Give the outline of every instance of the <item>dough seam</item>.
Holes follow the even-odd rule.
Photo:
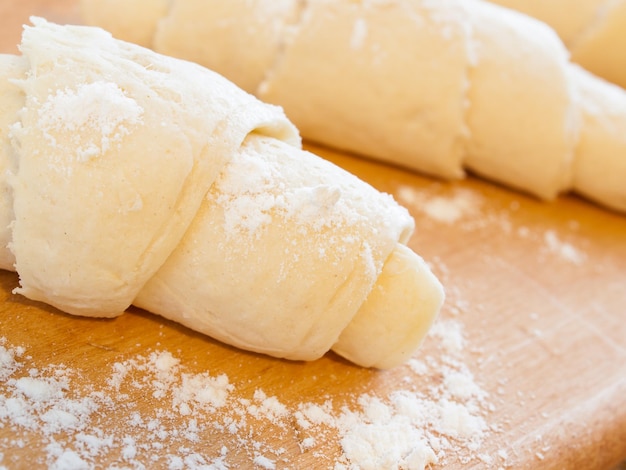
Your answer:
[[[280,34],[280,41],[277,48],[271,65],[267,68],[262,79],[257,86],[255,91],[255,95],[260,96],[264,93],[264,89],[272,82],[275,71],[279,69],[286,55],[286,51],[289,46],[290,39],[301,26],[306,16],[311,9],[309,0],[296,0],[296,6],[295,19],[290,23],[282,24],[283,34]]]
[[[598,7],[592,19],[587,23],[583,29],[566,44],[571,53],[574,54],[580,45],[585,43],[587,38],[591,36],[596,32],[601,29],[612,11],[622,0],[609,0],[601,6]]]

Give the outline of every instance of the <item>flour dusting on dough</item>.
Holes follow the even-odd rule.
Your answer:
[[[111,82],[98,81],[84,84],[75,89],[61,89],[50,95],[38,110],[38,123],[50,145],[76,155],[78,161],[85,161],[104,154],[131,132],[129,127],[141,123],[143,109],[134,99],[127,97],[117,84]],[[84,140],[80,140],[83,136],[89,136]]]

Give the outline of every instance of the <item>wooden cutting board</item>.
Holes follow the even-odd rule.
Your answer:
[[[310,145],[310,149],[396,197],[415,217],[418,229],[409,244],[429,262],[446,287],[447,301],[435,326],[412,362],[387,372],[358,368],[331,354],[313,363],[292,363],[237,350],[135,308],[113,320],[76,318],[12,293],[18,276],[4,271],[0,279],[0,468],[54,467],[65,468],[200,468],[200,462],[217,468],[418,468],[431,461],[430,468],[602,469],[617,465],[626,455],[626,218],[570,195],[548,204],[473,178],[449,184]],[[0,51],[15,53],[22,25],[32,13],[59,22],[81,22],[75,0],[4,0],[0,5]]]

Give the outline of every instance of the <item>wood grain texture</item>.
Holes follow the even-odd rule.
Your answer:
[[[478,453],[487,458],[464,458],[473,452],[460,445],[432,468],[607,469],[626,459],[626,218],[571,196],[548,204],[473,178],[455,184],[438,181],[308,144],[309,149],[351,171],[379,189],[394,195],[415,217],[418,229],[409,244],[430,263],[446,287],[447,301],[439,321],[461,324],[466,338],[462,362],[487,394],[485,416],[490,430]],[[23,362],[44,372],[47,364],[63,365],[73,371],[71,392],[79,396],[99,390],[113,390],[107,383],[115,364],[145,356],[151,351],[170,351],[188,374],[227,374],[237,404],[252,402],[259,388],[294,411],[304,402],[323,403],[330,399],[335,409],[358,406],[355,401],[364,394],[387,397],[399,388],[427,396],[438,384],[438,376],[414,374],[407,365],[390,371],[367,370],[351,365],[332,354],[312,363],[287,362],[237,350],[135,308],[118,318],[110,320],[77,318],[10,293],[19,281],[14,273],[0,274],[0,334],[6,346],[22,346],[26,352]],[[224,407],[210,414],[193,416],[200,422],[214,420],[217,425],[198,436],[194,444],[207,455],[217,456],[227,446],[231,468],[253,468],[256,453],[273,453],[278,468],[331,468],[343,455],[338,435],[317,436],[320,444],[313,452],[302,447],[303,430],[294,419],[280,425],[248,417],[245,434],[229,432],[224,420],[234,415]],[[155,439],[145,428],[131,425],[133,413],[157,417],[164,402],[145,387],[126,385],[99,410],[92,426],[134,437],[139,442]],[[32,13],[59,22],[78,22],[80,17],[75,0],[4,0],[0,4],[0,51],[14,53],[22,25]],[[46,464],[50,441],[37,431],[5,423],[0,429],[0,467],[21,468]],[[161,457],[176,454],[187,442],[171,433],[155,453],[154,466],[165,466]],[[440,337],[431,335],[415,357],[436,359],[442,354]],[[95,467],[124,463],[123,446],[95,460]],[[188,424],[188,417],[174,418],[163,412],[161,421],[174,430]]]

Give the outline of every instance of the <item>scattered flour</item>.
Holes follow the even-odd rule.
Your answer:
[[[547,230],[544,234],[544,240],[546,248],[552,253],[557,255],[564,260],[579,266],[584,263],[586,259],[586,254],[571,244],[562,240],[554,230]]]
[[[511,217],[512,212],[519,210],[519,202],[513,201],[508,208],[498,209],[491,207],[480,193],[466,188],[454,188],[442,195],[437,192],[438,185],[433,185],[435,191],[429,188],[421,190],[411,186],[399,187],[398,196],[399,201],[411,206],[415,216],[419,219],[419,214],[424,215],[426,220],[445,225],[454,225],[456,229],[470,232],[480,230],[497,231],[498,234],[513,236],[521,240],[529,240],[536,244],[539,253],[555,256],[561,260],[574,265],[583,265],[587,259],[586,253],[579,247],[575,246],[572,242],[566,241],[553,229],[538,225],[534,227],[514,224]],[[579,229],[577,221],[570,221],[567,228],[574,233]],[[424,218],[417,223],[424,223]]]
[[[401,201],[405,201],[412,205],[431,219],[446,224],[453,224],[467,218],[480,215],[481,209],[484,202],[482,196],[468,189],[460,188],[454,189],[450,195],[443,196],[439,195],[432,195],[425,192],[421,192],[410,186],[404,186],[398,189],[398,197]]]
[[[0,469],[36,465],[59,470],[102,468],[150,468],[222,470],[235,467],[247,461],[249,467],[265,470],[299,468],[294,452],[321,468],[337,470],[390,468],[418,470],[455,461],[465,463],[486,458],[480,453],[481,444],[491,431],[486,419],[491,409],[488,398],[463,360],[465,343],[461,324],[453,320],[440,320],[431,331],[431,338],[437,343],[436,354],[413,359],[403,367],[406,374],[405,384],[382,396],[371,393],[354,393],[337,405],[338,397],[325,397],[322,402],[309,401],[287,404],[248,382],[234,384],[226,374],[192,373],[170,351],[154,351],[112,363],[100,384],[84,383],[80,372],[58,364],[36,365],[25,348],[9,345],[4,338],[0,344]],[[33,461],[14,460],[15,448],[32,448]]]

